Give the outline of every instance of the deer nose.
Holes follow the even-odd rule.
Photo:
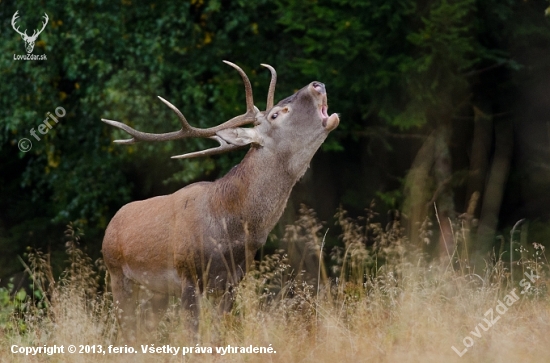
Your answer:
[[[311,86],[319,93],[321,94],[325,94],[326,92],[325,85],[323,83],[317,82],[312,82]]]

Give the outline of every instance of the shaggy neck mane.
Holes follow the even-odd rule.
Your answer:
[[[297,178],[290,175],[276,155],[270,153],[263,148],[252,147],[241,162],[230,170],[224,177],[216,181],[212,198],[213,208],[218,211],[219,216],[226,216],[228,212],[243,223],[255,226],[257,230],[271,229],[275,226],[285,207],[289,196]]]

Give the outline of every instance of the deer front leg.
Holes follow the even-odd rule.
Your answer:
[[[184,310],[189,313],[188,320],[191,326],[192,331],[196,334],[198,333],[199,315],[199,301],[197,293],[198,289],[193,285],[188,283],[184,283],[183,285],[181,297],[181,305]]]

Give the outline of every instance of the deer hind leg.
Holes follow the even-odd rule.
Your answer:
[[[135,304],[136,300],[135,296],[139,290],[134,282],[125,277],[121,269],[110,269],[111,281],[111,286],[116,313],[116,317],[125,340],[129,342],[134,342],[136,339],[136,323]]]

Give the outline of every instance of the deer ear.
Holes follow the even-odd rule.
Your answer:
[[[263,145],[263,141],[262,137],[258,133],[256,128],[231,128],[218,131],[216,135],[220,137],[227,142],[231,144],[241,146],[253,143]]]

